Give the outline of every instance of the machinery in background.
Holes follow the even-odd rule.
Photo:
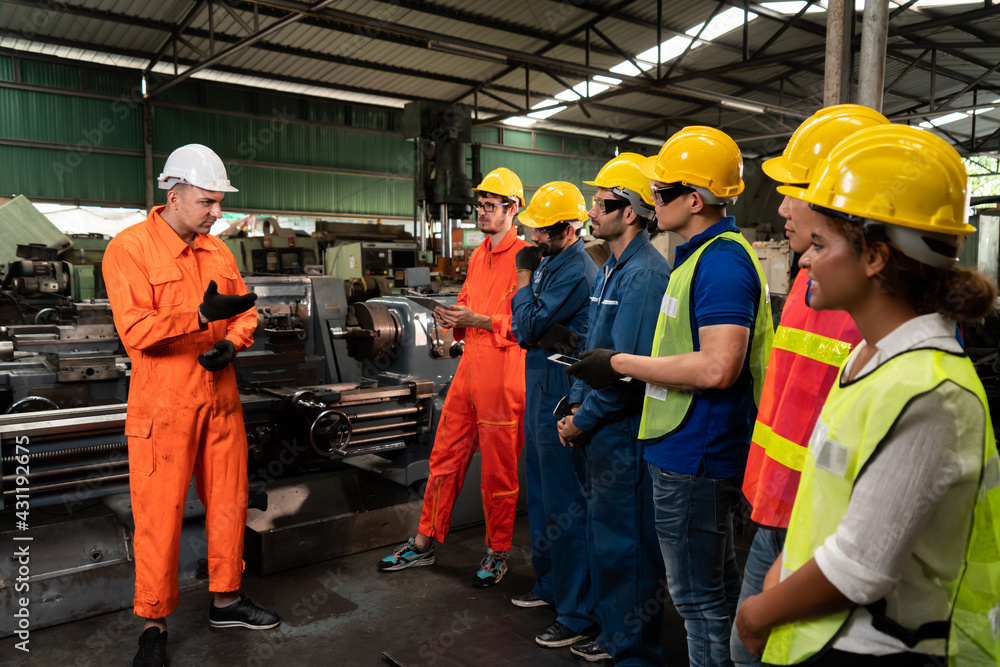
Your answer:
[[[246,285],[257,294],[258,326],[253,347],[237,356],[235,363],[247,428],[252,503],[247,522],[245,558],[250,568],[264,574],[381,546],[402,539],[417,521],[436,420],[463,347],[437,326],[430,310],[404,297],[388,297],[348,303],[349,283],[333,276],[248,276]],[[0,621],[0,637],[14,632],[16,560],[10,559],[14,536],[32,537],[32,628],[39,628],[131,606],[133,576],[125,410],[130,363],[121,353],[106,301],[73,305],[71,322],[41,326],[13,324],[3,327],[0,391],[6,390],[8,414],[0,415],[0,602],[7,612]],[[182,590],[203,585],[207,574],[204,510],[192,489],[186,502],[180,561]],[[470,471],[468,489],[455,509],[455,526],[482,520],[475,472]],[[30,520],[18,526],[17,499],[30,493]]]

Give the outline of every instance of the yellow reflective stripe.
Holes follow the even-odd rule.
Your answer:
[[[793,470],[802,472],[805,461],[807,448],[779,435],[774,433],[772,429],[758,420],[755,425],[752,437],[753,442],[764,448],[768,457]]]
[[[784,327],[779,327],[774,336],[772,348],[776,348],[804,356],[829,365],[839,367],[849,355],[851,350],[850,343],[801,330]]]

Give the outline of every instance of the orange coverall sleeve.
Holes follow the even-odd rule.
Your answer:
[[[147,271],[127,249],[111,244],[103,257],[103,274],[116,326],[126,346],[140,351],[168,344],[181,335],[201,331],[196,305],[193,310],[180,311],[171,308],[160,312],[153,306],[153,288]]]

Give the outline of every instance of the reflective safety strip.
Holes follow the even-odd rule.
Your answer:
[[[849,355],[851,351],[851,344],[849,343],[810,332],[784,327],[779,327],[774,336],[772,347],[801,355],[832,366],[839,367]]]
[[[757,420],[752,437],[753,442],[764,448],[768,457],[793,470],[802,472],[805,461],[807,448],[781,436],[775,433],[766,425]]]
[[[617,305],[620,303],[616,300],[604,300],[600,302],[603,305]]]

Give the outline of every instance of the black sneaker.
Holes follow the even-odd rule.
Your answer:
[[[226,607],[217,607],[211,603],[209,618],[211,627],[217,628],[240,627],[256,630],[261,630],[274,628],[280,624],[280,619],[276,613],[262,608],[254,603],[250,598],[241,594],[236,602]]]
[[[490,550],[481,563],[479,570],[475,573],[473,584],[476,587],[489,587],[497,584],[507,572],[507,553]]]
[[[559,622],[555,621],[539,635],[535,637],[536,644],[548,648],[559,648],[571,645],[586,637],[576,632]]]
[[[608,652],[604,647],[599,644],[597,640],[588,640],[574,645],[570,647],[571,653],[589,662],[595,662],[603,660],[610,660],[612,656]]]
[[[133,667],[161,667],[166,665],[166,654],[165,650],[168,632],[155,626],[144,630],[138,641],[138,649],[132,662]]]
[[[511,598],[511,603],[516,606],[524,608],[546,606],[550,604],[530,591],[526,594]]]

